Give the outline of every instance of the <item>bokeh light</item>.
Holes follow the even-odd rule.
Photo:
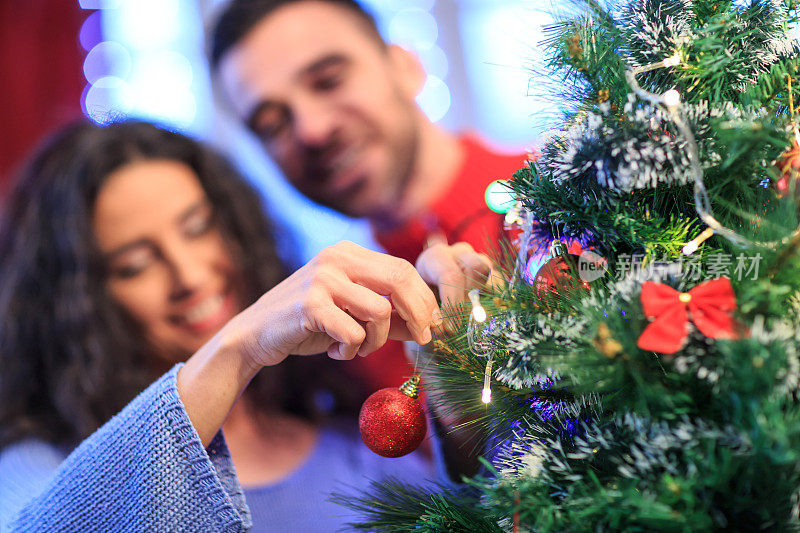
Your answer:
[[[79,32],[79,41],[84,50],[89,51],[102,40],[102,11],[96,11],[88,16],[84,21]]]
[[[84,113],[97,123],[106,123],[127,115],[133,109],[135,102],[134,92],[126,81],[116,77],[110,76],[98,79],[95,83],[88,86],[84,92],[81,103]]]
[[[416,100],[421,109],[424,111],[431,121],[436,122],[443,118],[450,108],[451,102],[451,97],[449,89],[445,83],[439,78],[432,75],[428,75],[425,83]]]
[[[86,78],[89,83],[93,84],[98,80],[105,77],[114,77],[122,79],[127,79],[131,71],[132,61],[128,50],[117,42],[111,41],[105,41],[98,44],[91,49],[86,56],[83,67],[84,73]]]
[[[496,180],[487,187],[485,193],[485,200],[488,207],[495,212],[503,214],[508,212],[516,204],[516,198],[512,191],[507,186],[508,180]]]
[[[414,49],[427,49],[434,45],[438,37],[438,26],[433,16],[427,11],[416,8],[400,10],[392,19],[389,25],[388,36],[390,41]]]
[[[113,2],[96,2],[91,5],[100,10],[88,16],[82,32],[82,45],[87,46],[98,32],[107,38],[91,47],[84,61],[84,73],[89,84],[84,92],[82,103],[84,112],[95,121],[104,122],[111,118],[136,117],[151,120],[185,130],[191,129],[197,121],[199,103],[195,90],[196,77],[193,63],[182,50],[187,49],[193,50],[192,34],[184,20],[194,6],[190,3],[177,0],[118,0],[113,3],[114,9],[108,8]],[[202,62],[202,50],[195,51]]]
[[[418,55],[422,63],[427,74],[435,76],[441,79],[445,79],[448,73],[449,65],[446,54],[439,46],[435,44],[423,50],[417,50]]]
[[[553,125],[560,116],[558,107],[542,97],[556,81],[543,74],[543,48],[537,45],[548,37],[542,27],[553,22],[553,18],[541,4],[519,0],[510,0],[502,2],[471,2],[459,13],[465,70],[472,97],[473,126],[497,143],[508,146],[529,147],[532,141]]]
[[[175,42],[183,25],[179,15],[180,9],[179,0],[124,0],[114,12],[106,11],[108,15],[104,19],[104,28],[107,35],[113,35],[115,39],[125,43],[129,48],[137,50],[155,50],[167,48]]]

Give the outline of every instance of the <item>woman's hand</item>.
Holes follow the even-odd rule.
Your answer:
[[[324,250],[307,264],[261,297],[258,301],[238,315],[194,355],[178,373],[178,390],[187,412],[204,445],[208,444],[219,429],[232,406],[249,381],[261,367],[278,364],[291,354],[306,355],[324,352],[337,359],[351,359],[357,354],[366,355],[383,345],[387,339],[412,340],[424,344],[431,340],[431,325],[440,324],[439,311],[434,295],[411,264],[406,261],[365,249],[352,243],[343,242]]]
[[[349,242],[343,242],[324,250],[304,266],[264,295],[227,326],[254,364],[262,366],[278,364],[290,354],[305,355],[327,352],[333,359],[352,359],[356,354],[365,356],[383,345],[387,339],[413,340],[423,345],[431,340],[430,326],[440,322],[439,311],[434,295],[412,265],[406,261],[366,249]]]

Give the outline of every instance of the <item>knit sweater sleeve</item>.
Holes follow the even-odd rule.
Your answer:
[[[38,493],[23,506],[7,524],[0,524],[2,531],[245,531],[251,527],[250,513],[221,432],[205,448],[190,421],[177,391],[176,374],[181,365],[175,367],[150,386],[107,423],[84,441],[64,460]],[[24,472],[11,472],[18,481],[25,479]]]

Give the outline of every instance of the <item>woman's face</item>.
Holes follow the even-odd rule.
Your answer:
[[[150,343],[154,346],[159,357],[170,363],[183,360],[196,351],[240,310],[232,258],[218,227],[212,206],[192,169],[180,162],[169,160],[150,160],[133,162],[113,172],[100,189],[94,209],[93,226],[97,241],[108,268],[107,288],[118,303],[143,325]]]

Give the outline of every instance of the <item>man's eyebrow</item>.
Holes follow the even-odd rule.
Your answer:
[[[331,53],[320,58],[312,62],[301,70],[298,77],[302,78],[311,76],[323,70],[328,67],[346,64],[348,60],[344,54],[338,53]],[[264,110],[274,107],[282,107],[279,103],[268,100],[261,100],[253,109],[249,114],[245,123],[251,131],[256,131],[256,123],[259,116]]]
[[[300,72],[300,76],[302,77],[314,74],[330,66],[345,64],[347,61],[346,55],[339,53],[331,53],[316,60],[307,66]]]

